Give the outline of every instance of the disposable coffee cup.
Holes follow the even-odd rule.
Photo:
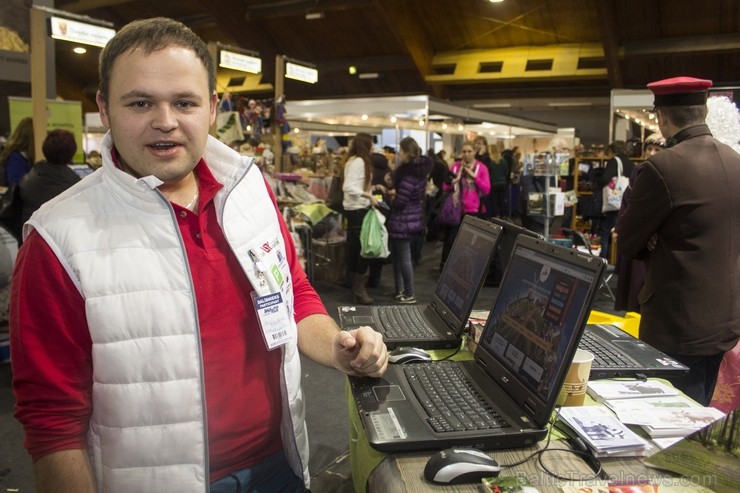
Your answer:
[[[592,353],[581,349],[577,349],[558,397],[557,404],[563,406],[580,406],[584,405],[589,376],[592,363],[594,357]]]

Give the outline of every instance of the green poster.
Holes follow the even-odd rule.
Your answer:
[[[82,141],[83,119],[81,102],[73,101],[47,100],[47,131],[58,128],[68,130],[75,136],[75,140],[77,144],[77,151],[73,159],[75,163],[85,163]],[[9,96],[8,98],[9,104],[10,128],[15,129],[20,120],[24,118],[33,116],[32,98],[15,97]],[[44,158],[39,155],[38,159]]]

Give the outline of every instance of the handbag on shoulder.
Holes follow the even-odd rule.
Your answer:
[[[623,194],[629,184],[629,178],[623,175],[623,171],[621,159],[619,157],[615,156],[617,163],[617,176],[613,177],[609,183],[602,188],[602,212],[611,212],[620,210]]]

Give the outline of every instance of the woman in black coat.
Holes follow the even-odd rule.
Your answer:
[[[56,129],[49,132],[42,145],[42,149],[45,159],[33,165],[30,172],[20,181],[19,189],[22,202],[22,223],[26,222],[39,207],[52,198],[58,195],[79,181],[80,177],[67,166],[71,161],[77,149],[76,143],[73,134],[63,129]]]

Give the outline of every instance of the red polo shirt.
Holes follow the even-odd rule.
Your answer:
[[[250,466],[281,448],[280,423],[281,410],[280,381],[281,351],[268,351],[262,337],[250,295],[252,288],[218,226],[213,198],[221,187],[202,160],[196,168],[199,180],[199,215],[173,204],[187,253],[196,295],[203,352],[211,482],[235,470]],[[15,415],[25,426],[27,447],[34,461],[52,452],[87,447],[86,435],[92,410],[91,394],[92,380],[91,340],[87,326],[83,298],[41,235],[34,231],[20,249],[13,278],[10,312],[11,324],[11,347],[17,405]],[[297,260],[292,239],[282,217],[278,214],[293,280],[296,322],[311,314],[327,312]]]

